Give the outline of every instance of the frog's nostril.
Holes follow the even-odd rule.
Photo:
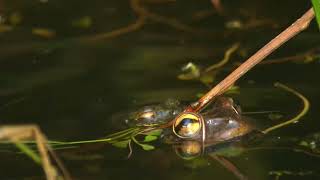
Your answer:
[[[178,137],[183,138],[191,138],[199,134],[202,124],[202,118],[200,115],[188,112],[189,113],[184,113],[180,115],[177,117],[173,126],[173,131]]]

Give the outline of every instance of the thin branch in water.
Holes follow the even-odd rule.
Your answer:
[[[205,32],[204,30],[197,29],[182,23],[176,19],[170,18],[165,17],[149,11],[144,7],[142,6],[142,2],[149,3],[162,3],[167,1],[156,1],[130,0],[131,9],[132,9],[137,16],[137,17],[136,21],[124,27],[108,32],[100,33],[92,36],[86,37],[81,38],[80,41],[87,42],[95,42],[117,37],[132,32],[136,31],[140,29],[146,24],[146,20],[149,19],[159,23],[166,24],[176,29],[196,34],[201,34],[205,33],[209,34],[209,32]],[[166,2],[175,2],[171,0],[170,0]]]
[[[314,12],[311,7],[302,17],[297,20],[290,26],[273,39],[253,55],[230,74],[201,98],[195,103],[186,108],[185,111],[196,112],[200,111],[217,96],[222,94],[229,88],[241,77],[252,68],[270,54],[278,48],[283,44],[299,33],[307,28],[314,17]]]
[[[135,12],[140,13],[138,14],[145,16],[147,20],[148,19],[152,20],[156,22],[168,25],[176,29],[196,34],[207,34],[209,35],[210,33],[200,29],[192,27],[188,25],[182,23],[176,19],[175,18],[171,18],[165,17],[155,13],[151,12],[141,5],[142,0],[131,0],[134,2],[135,6]]]
[[[138,17],[137,19],[134,23],[130,24],[125,27],[114,30],[109,32],[101,33],[89,37],[85,37],[81,39],[82,41],[87,42],[94,42],[104,40],[111,38],[114,38],[137,30],[141,28],[145,24],[146,16],[143,14],[139,12],[139,0],[131,0],[130,2],[132,10],[136,13]]]
[[[283,127],[292,123],[296,123],[308,112],[310,105],[308,99],[298,92],[280,83],[275,83],[274,85],[277,87],[281,88],[294,94],[301,99],[304,105],[303,109],[301,111],[298,115],[291,119],[284,122],[271,127],[266,129],[261,132],[265,134],[266,134],[276,129]]]
[[[239,43],[235,43],[233,46],[228,49],[227,50],[224,55],[224,58],[220,61],[218,63],[214,64],[207,68],[206,68],[204,72],[207,73],[214,70],[219,68],[226,64],[229,60],[232,54],[238,49],[240,45]]]
[[[131,143],[132,141],[133,140],[129,140],[128,146],[129,150],[129,152],[127,156],[127,158],[128,160],[131,156],[133,152]]]
[[[243,174],[241,172],[234,164],[225,158],[221,156],[214,155],[210,155],[209,153],[209,157],[210,157],[218,162],[225,168],[231,172],[240,180],[247,180],[248,178]]]
[[[223,5],[222,7],[221,0],[211,0],[212,6],[213,4],[214,9],[216,9],[219,14],[222,15],[224,12]]]

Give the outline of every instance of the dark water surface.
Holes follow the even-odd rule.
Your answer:
[[[241,43],[239,53],[232,58],[233,62],[242,61],[300,16],[312,5],[307,1],[248,0],[230,1],[222,1],[226,11],[225,15],[219,15],[212,8],[210,1],[182,0],[161,3],[149,1],[141,4],[151,12],[166,17],[170,17],[193,28],[172,24],[177,21],[157,21],[148,18],[144,25],[133,31],[114,37],[94,39],[97,34],[104,33],[127,26],[135,22],[137,18],[128,1],[99,1],[64,1],[60,0],[32,1],[2,0],[0,4],[0,27],[10,25],[11,30],[0,32],[0,124],[14,124],[37,123],[50,139],[65,140],[82,140],[98,138],[119,130],[112,119],[117,114],[125,112],[145,104],[162,102],[169,98],[177,98],[184,101],[194,101],[198,93],[206,92],[209,88],[197,81],[181,81],[176,78],[182,66],[190,61],[204,67],[217,62],[222,58],[225,50],[237,41]],[[58,151],[73,176],[78,179],[236,179],[233,175],[213,160],[205,156],[199,159],[188,161],[178,158],[170,147],[156,142],[156,150],[146,152],[135,146],[131,159],[126,159],[128,151],[107,146]],[[311,102],[310,112],[298,123],[269,134],[271,138],[300,138],[320,131],[319,120],[319,89],[320,61],[317,59],[310,63],[287,63],[257,66],[239,81],[240,93],[233,96],[242,107],[243,111],[263,111],[272,110],[279,111],[286,120],[302,109],[300,100],[288,93],[273,87],[273,83],[279,81],[297,90],[306,96]],[[301,176],[301,174],[281,177],[281,179],[320,179],[320,158],[289,150],[269,150],[245,151],[237,156],[228,158],[251,179],[273,179],[269,171],[285,170],[295,173],[312,171],[311,175]],[[43,179],[43,173],[40,167],[23,155],[7,152],[1,152],[0,179]],[[314,21],[310,28],[279,49],[271,58],[278,58],[298,55],[319,47],[320,37]],[[53,37],[44,37],[31,32],[36,28],[42,28],[56,32]],[[234,67],[232,61],[217,74],[217,81],[223,79]],[[79,27],[76,22],[85,17],[89,17],[92,23],[88,28]],[[243,29],[229,29],[225,24],[237,20],[243,23]],[[251,116],[262,121],[271,121],[267,115]],[[207,17],[200,17],[201,13],[208,13]]]

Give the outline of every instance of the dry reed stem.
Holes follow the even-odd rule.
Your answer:
[[[200,111],[217,96],[222,94],[230,87],[241,77],[253,67],[260,62],[283,44],[299,33],[307,28],[314,17],[314,12],[311,7],[302,17],[297,20],[290,26],[273,39],[253,55],[237,68],[218,84],[214,87],[206,94],[199,99],[196,103],[194,103],[185,109],[185,111],[196,112]]]

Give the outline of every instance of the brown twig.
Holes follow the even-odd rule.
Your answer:
[[[268,59],[259,63],[258,65],[266,65],[281,64],[289,62],[293,62],[308,63],[312,62],[318,58],[319,54],[320,47],[316,47],[314,48],[308,50],[308,51],[290,56],[284,57],[275,58],[271,59]],[[235,62],[234,64],[235,66],[239,66],[243,63],[241,62]]]
[[[163,24],[165,24],[174,28],[175,29],[195,34],[202,34],[209,35],[209,32],[207,32],[201,29],[195,28],[181,22],[174,18],[172,18],[166,17],[150,11],[142,5],[144,4],[142,3],[156,3],[175,2],[175,0],[130,0],[130,5],[133,11],[136,15],[137,17],[135,21],[131,23],[124,27],[119,28],[108,32],[99,33],[88,37],[85,37],[81,38],[82,41],[87,43],[92,42],[102,41],[107,39],[114,38],[118,37],[125,34],[136,31],[144,27],[148,19],[158,23]]]
[[[216,9],[219,14],[222,15],[224,12],[223,6],[221,5],[221,1],[219,0],[211,0],[212,6],[213,4],[214,9]]]
[[[131,0],[130,3],[132,10],[136,13],[137,17],[137,19],[132,23],[124,27],[117,29],[113,30],[113,31],[96,34],[92,36],[82,38],[82,41],[89,42],[94,42],[104,40],[111,38],[114,38],[119,36],[125,34],[135,31],[143,27],[145,23],[146,19],[146,16],[140,12],[139,1],[140,0]]]
[[[200,111],[217,96],[222,94],[230,87],[241,77],[252,68],[270,54],[278,48],[283,44],[299,33],[307,28],[314,17],[314,12],[311,7],[302,17],[297,20],[290,26],[273,39],[253,55],[236,69],[231,73],[223,80],[213,88],[206,94],[195,103],[186,108],[185,111],[196,112]]]

